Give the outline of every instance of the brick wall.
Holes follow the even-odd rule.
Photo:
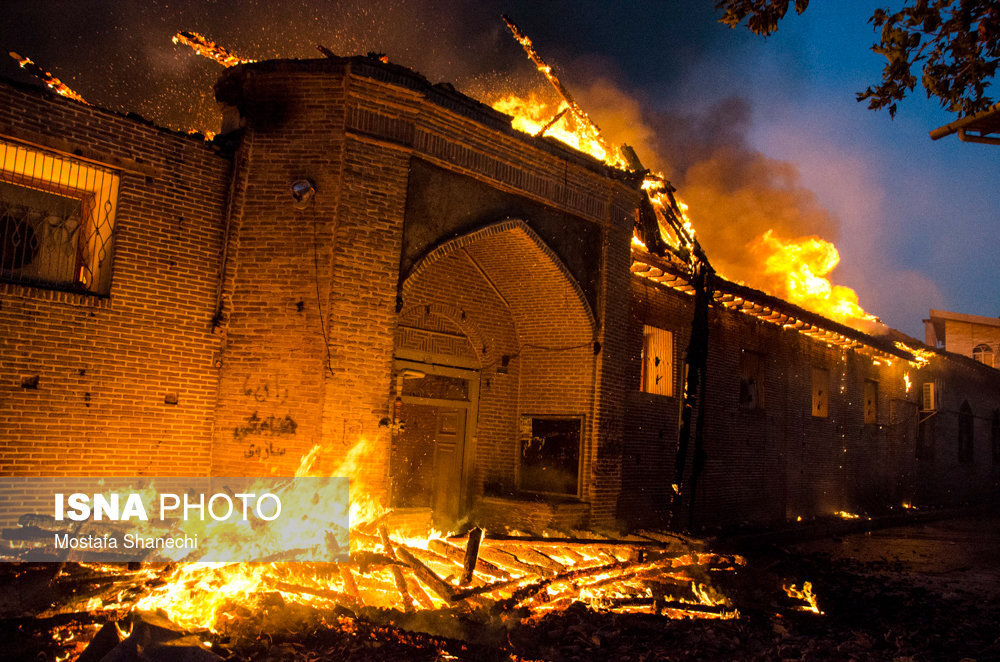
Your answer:
[[[239,109],[245,129],[240,158],[238,217],[229,247],[236,254],[226,280],[226,346],[217,415],[214,470],[286,472],[311,444],[321,443],[328,469],[360,438],[372,442],[362,473],[370,491],[384,494],[390,436],[376,424],[389,410],[392,350],[400,310],[407,317],[422,304],[461,310],[469,317],[461,322],[494,345],[478,348],[483,375],[473,492],[478,494],[486,482],[515,482],[517,415],[583,415],[585,422],[583,497],[590,500],[595,483],[590,476],[602,424],[621,403],[599,401],[595,387],[605,369],[593,353],[605,315],[602,250],[611,240],[620,281],[627,282],[627,249],[636,191],[600,164],[546,141],[531,141],[491,110],[401,69],[358,59],[266,63],[233,69],[220,81],[219,98]],[[504,219],[513,210],[527,211],[524,220],[545,238],[527,249],[512,238],[485,238],[466,249],[477,261],[472,269],[458,256],[444,260],[413,280],[412,292],[397,289],[412,267],[463,227],[468,233]],[[432,207],[444,190],[427,189],[428,176],[413,178],[415,160],[488,189],[451,222],[411,212],[416,200]],[[306,211],[292,210],[287,187],[300,176],[316,183],[317,196]],[[498,314],[487,290],[505,279],[512,284],[503,290],[508,319]],[[597,501],[613,503],[617,475],[605,468]],[[496,374],[496,356],[511,356],[506,376]],[[615,294],[615,320],[622,319],[621,286]],[[324,374],[328,346],[333,369]]]
[[[924,367],[893,357],[874,358],[855,351],[845,351],[746,315],[713,308],[710,318],[705,441],[708,460],[695,497],[695,524],[716,525],[774,522],[828,515],[841,511],[858,514],[881,512],[907,504],[942,505],[986,498],[996,488],[997,466],[992,463],[992,411],[997,407],[1000,381],[995,372],[960,357],[935,357]],[[632,284],[632,322],[628,344],[632,359],[626,411],[620,515],[631,523],[647,525],[669,521],[670,490],[676,447],[679,399],[639,392],[643,323],[674,331],[675,384],[680,385],[681,359],[689,338],[693,301],[691,297],[636,277]],[[931,430],[934,458],[917,460],[917,424],[930,413],[919,411],[922,382],[938,380],[944,398]],[[741,350],[754,351],[761,357],[764,405],[760,410],[740,405]],[[961,463],[957,447],[958,410],[967,399],[975,416],[973,461]],[[812,416],[812,369],[827,370],[830,391],[828,416]],[[876,383],[875,422],[865,422],[865,381]],[[677,522],[687,524],[687,508]]]
[[[919,389],[926,381],[935,383],[937,400],[936,410],[920,412],[920,423],[923,448],[917,463],[917,503],[981,503],[1000,496],[1000,459],[993,453],[996,436],[993,426],[993,417],[1000,407],[1000,372],[981,365],[965,357],[953,356],[948,360],[933,358],[929,366],[918,373],[914,389]],[[967,404],[971,415],[972,437],[972,456],[963,458],[959,450],[960,418],[963,404]]]
[[[1000,367],[1000,325],[977,324],[969,322],[953,320],[945,320],[945,342],[947,350],[965,356],[972,357],[974,349],[981,345],[987,345],[993,353],[993,363],[991,367]]]
[[[215,400],[219,338],[211,332],[215,312],[230,161],[199,138],[175,134],[126,117],[36,91],[0,86],[0,135],[69,156],[79,156],[107,165],[120,173],[113,275],[109,296],[104,298],[0,283],[0,473],[10,476],[52,475],[207,476],[211,451],[211,421]],[[37,388],[22,388],[22,379],[37,376]]]

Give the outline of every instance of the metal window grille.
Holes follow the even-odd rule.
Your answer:
[[[27,285],[105,295],[109,292],[113,257],[115,213],[120,177],[112,170],[0,139],[0,280]]]

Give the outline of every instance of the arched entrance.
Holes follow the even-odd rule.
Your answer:
[[[395,343],[394,394],[396,414],[390,467],[395,505],[432,507],[439,522],[456,521],[483,493],[513,495],[526,490],[545,493],[551,487],[561,498],[584,499],[587,495],[593,420],[596,323],[582,290],[553,251],[522,220],[510,219],[441,244],[418,261],[402,284],[402,306]],[[531,445],[535,430],[557,429],[560,443]],[[558,481],[537,481],[537,476],[559,473]]]

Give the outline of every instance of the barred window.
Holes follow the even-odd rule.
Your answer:
[[[119,178],[115,172],[98,166],[0,139],[0,281],[103,295],[109,293],[113,253],[113,233]]]

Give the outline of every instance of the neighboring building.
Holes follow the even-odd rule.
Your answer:
[[[929,319],[924,320],[927,345],[972,358],[989,367],[1000,368],[1000,318],[995,318],[930,309]]]
[[[245,64],[225,71],[215,91],[224,108],[224,134],[215,144],[31,89],[0,85],[0,202],[0,421],[0,472],[4,475],[291,475],[305,454],[318,444],[321,469],[333,473],[363,441],[353,485],[400,508],[431,509],[445,522],[469,515],[488,526],[570,527],[668,523],[683,369],[693,313],[690,278],[668,259],[634,245],[643,197],[639,179],[555,142],[514,131],[508,117],[401,67],[361,57]],[[687,458],[705,466],[686,510],[695,524],[769,523],[842,511],[877,510],[908,503],[954,503],[994,495],[1000,460],[1000,373],[897,334],[875,338],[754,290],[716,278],[710,316],[705,404],[697,419],[705,449]]]

